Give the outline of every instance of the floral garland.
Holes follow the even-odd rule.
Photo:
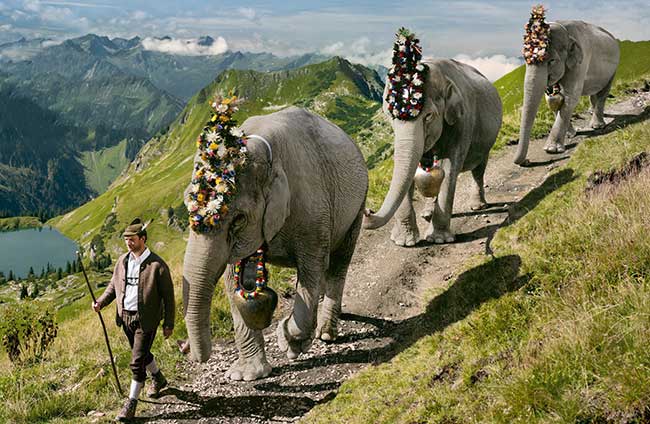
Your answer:
[[[263,291],[266,286],[265,250],[262,246],[252,255],[237,262],[235,266],[235,273],[234,277],[235,287],[235,293],[247,300],[254,299]],[[255,289],[252,291],[245,290],[240,283],[243,278],[243,271],[246,263],[250,261],[256,261],[256,272]]]
[[[525,60],[528,65],[543,63],[549,56],[548,48],[550,43],[550,26],[545,21],[545,9],[543,5],[537,5],[532,8],[530,20],[525,26],[523,54]]]
[[[197,139],[196,144],[199,151],[201,160],[195,163],[191,187],[186,200],[189,213],[189,222],[192,229],[196,232],[206,232],[215,227],[228,212],[228,206],[236,192],[235,179],[237,173],[246,161],[247,148],[243,132],[236,125],[236,121],[231,117],[238,109],[238,100],[235,96],[224,99],[217,97],[211,104],[213,111],[212,116]]]
[[[401,120],[410,120],[416,118],[422,110],[424,102],[424,86],[426,65],[421,63],[422,51],[414,34],[402,26],[396,34],[397,39],[394,44],[393,51],[392,65],[388,73],[388,93],[386,99],[389,112],[393,116]]]

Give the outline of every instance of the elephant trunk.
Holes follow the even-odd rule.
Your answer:
[[[518,149],[514,161],[518,166],[525,162],[532,128],[546,85],[548,77],[548,68],[546,64],[526,65],[526,69],[524,87],[524,99],[519,138]]]
[[[394,148],[394,166],[392,180],[387,194],[380,209],[377,213],[366,216],[364,220],[364,229],[375,229],[383,226],[390,220],[397,210],[409,189],[412,183],[419,162],[423,154],[424,142],[423,119],[418,119],[414,121],[402,121],[394,120],[393,127],[395,135]]]
[[[189,337],[191,354],[193,359],[202,362],[209,360],[211,352],[210,312],[212,299],[218,278],[223,274],[227,263],[228,252],[218,252],[215,246],[225,246],[225,244],[216,243],[205,235],[198,235],[191,231],[184,258],[183,273],[183,294],[185,319]]]

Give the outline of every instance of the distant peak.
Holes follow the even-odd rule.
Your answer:
[[[198,39],[198,45],[205,46],[212,46],[215,40],[210,36],[203,36]]]

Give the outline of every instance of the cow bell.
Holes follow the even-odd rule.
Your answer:
[[[260,289],[248,291],[247,299],[238,293],[235,294],[233,303],[239,312],[246,326],[254,330],[262,330],[270,326],[272,320],[273,314],[278,302],[278,297],[275,291],[268,287],[265,287]]]
[[[426,197],[430,197],[432,198],[437,196],[440,190],[440,188],[445,176],[445,172],[440,166],[438,161],[434,159],[434,163],[431,168],[426,170],[419,166],[418,167],[414,179],[415,184],[418,190]]]
[[[557,112],[561,108],[564,103],[564,96],[561,91],[561,87],[557,84],[547,88],[545,92],[545,99],[547,104],[549,108],[552,112]]]

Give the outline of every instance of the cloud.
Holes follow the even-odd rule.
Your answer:
[[[453,58],[458,61],[474,67],[480,71],[488,80],[492,82],[496,80],[520,66],[523,62],[521,59],[513,57],[507,57],[504,55],[500,54],[487,57],[477,57],[473,58],[465,54],[459,54]]]
[[[142,42],[144,49],[147,50],[157,51],[166,53],[191,56],[216,55],[223,53],[229,49],[226,41],[223,37],[217,37],[211,45],[205,45],[199,44],[199,39],[177,39],[166,38],[162,39],[147,37]]]
[[[366,65],[379,65],[388,66],[391,62],[392,52],[392,48],[381,50],[373,46],[368,37],[362,37],[350,43],[339,41],[324,47],[319,52],[326,55],[334,55],[343,57],[351,62]]]
[[[243,17],[251,21],[258,21],[259,19],[257,15],[256,10],[252,8],[244,8],[242,7],[237,10]]]

